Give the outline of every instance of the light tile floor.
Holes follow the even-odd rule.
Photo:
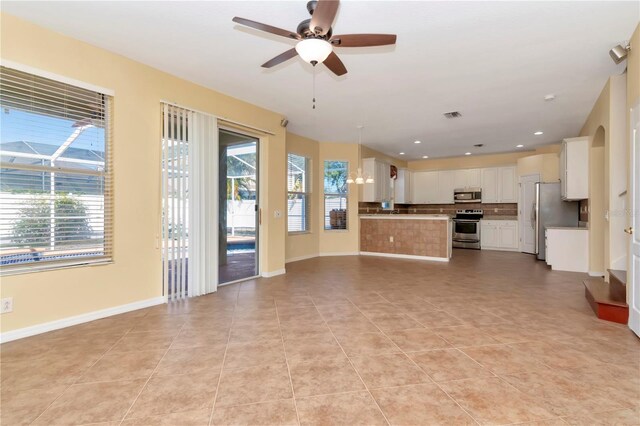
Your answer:
[[[526,254],[494,252],[456,251],[450,264],[368,257],[321,258],[287,264],[287,275],[221,287],[217,293],[185,302],[133,312],[1,345],[1,424],[205,425],[210,424],[400,424],[404,425],[461,424],[640,424],[640,341],[626,327],[597,320],[584,299],[581,274],[553,272]]]

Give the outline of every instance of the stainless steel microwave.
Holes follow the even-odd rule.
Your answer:
[[[461,188],[459,189],[454,189],[454,203],[481,203],[481,188]]]

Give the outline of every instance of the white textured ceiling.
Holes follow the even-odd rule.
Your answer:
[[[608,49],[629,38],[639,19],[639,2],[469,2],[343,1],[334,24],[334,34],[369,32],[398,34],[396,47],[337,49],[349,72],[338,78],[319,65],[316,78],[317,110],[311,109],[313,67],[296,58],[267,71],[259,65],[293,46],[296,42],[238,26],[230,20],[235,15],[295,31],[298,22],[308,18],[304,1],[216,2],[2,2],[2,11],[128,57],[208,87],[283,114],[290,120],[289,131],[323,141],[356,142],[358,124],[364,124],[363,143],[394,156],[406,151],[405,158],[456,156],[468,151],[474,154],[515,151],[515,145],[524,144],[526,149],[576,136],[609,75],[622,73],[626,63],[616,66],[608,56]],[[464,115],[460,119],[446,120],[442,113],[457,110]],[[552,92],[558,97],[552,102],[545,102],[542,97]],[[545,131],[543,136],[532,135],[537,130]],[[481,142],[484,148],[472,147]]]

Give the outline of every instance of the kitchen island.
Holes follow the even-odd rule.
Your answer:
[[[360,215],[360,255],[373,255],[437,261],[449,261],[452,253],[452,221],[448,215],[438,214],[380,214],[376,215]]]

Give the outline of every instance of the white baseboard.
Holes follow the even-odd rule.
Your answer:
[[[387,257],[394,258],[401,258],[405,259],[422,260],[442,262],[449,262],[449,258],[438,257],[424,256],[413,255],[399,254],[381,253],[375,252],[360,252],[360,255],[373,256]]]
[[[312,255],[308,255],[296,257],[285,260],[285,263],[297,262],[298,261],[305,260],[317,257],[320,255],[316,254],[310,254]]]
[[[167,302],[167,298],[164,295],[159,297],[153,298],[113,307],[61,319],[5,332],[0,334],[0,343],[4,343],[15,340],[39,334],[72,326],[100,319],[115,315],[163,304]]]
[[[341,256],[353,256],[358,255],[361,253],[359,252],[322,252],[318,255],[321,257]]]
[[[268,278],[284,274],[286,273],[286,269],[283,268],[278,270],[266,272],[262,272],[261,276],[267,278]]]
[[[604,272],[600,272],[588,271],[588,275],[594,277],[604,277],[605,275],[605,273]]]

